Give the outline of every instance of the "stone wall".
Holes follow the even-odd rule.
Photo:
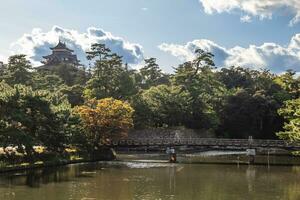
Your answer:
[[[179,139],[182,138],[214,138],[215,134],[211,131],[205,130],[198,130],[188,129],[180,127],[176,127],[174,128],[158,128],[133,130],[129,132],[128,137],[128,139],[151,139],[158,138],[156,139],[171,138]]]

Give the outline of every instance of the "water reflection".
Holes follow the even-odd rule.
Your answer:
[[[112,163],[97,163],[74,165],[64,167],[30,171],[23,173],[13,173],[0,176],[0,199],[7,200],[66,200],[99,199],[116,200],[139,199],[190,200],[196,199],[209,200],[256,199],[272,200],[279,199],[295,200],[300,199],[299,181],[300,175],[300,167],[282,167],[246,166],[224,165],[209,165],[155,163],[114,162]]]

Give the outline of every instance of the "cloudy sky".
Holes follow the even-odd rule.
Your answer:
[[[59,39],[65,41],[78,55],[83,64],[87,63],[84,53],[93,42],[103,42],[115,52],[123,56],[123,60],[132,66],[139,66],[146,57],[156,57],[159,63],[165,71],[169,72],[180,63],[188,60],[193,59],[193,52],[197,47],[214,53],[217,67],[236,65],[258,69],[265,68],[277,73],[290,69],[300,72],[300,0],[294,0],[75,0],[11,0],[1,2],[0,9],[0,60],[5,61],[9,55],[20,53],[26,54],[35,66],[39,66],[41,57],[50,53],[49,47],[55,45]]]

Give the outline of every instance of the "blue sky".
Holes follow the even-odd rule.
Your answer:
[[[63,30],[75,30],[79,35],[86,33],[89,27],[94,27],[105,32],[107,38],[98,41],[114,40],[108,44],[125,55],[133,65],[139,65],[143,57],[156,57],[164,70],[170,72],[172,68],[181,62],[192,59],[192,53],[195,47],[201,47],[216,53],[216,64],[225,66],[232,64],[255,68],[268,68],[276,72],[280,72],[290,68],[296,70],[300,69],[300,58],[298,46],[291,47],[291,40],[294,36],[296,45],[298,40],[297,35],[300,31],[300,24],[297,19],[297,15],[300,10],[300,3],[294,0],[283,0],[279,3],[275,0],[257,0],[257,2],[266,2],[262,7],[254,7],[250,4],[256,0],[231,0],[226,1],[218,0],[11,0],[1,2],[0,23],[0,60],[14,53],[25,53],[37,60],[42,56],[34,54],[47,53],[46,47],[53,45],[55,39],[47,41],[48,37],[58,34],[50,33],[54,26],[58,26]],[[80,48],[92,40],[88,40],[84,44],[78,39],[68,35],[67,43],[76,42],[77,52],[82,53],[84,49],[80,52]],[[37,28],[42,29],[31,38],[35,44],[29,44],[24,38],[24,34],[33,35],[32,31]],[[248,22],[241,22],[242,16],[247,16]],[[119,45],[120,41],[131,45],[127,47]],[[48,33],[47,37],[41,38],[44,33]],[[127,56],[133,52],[133,57]],[[139,53],[140,48],[144,53]],[[268,43],[273,45],[263,45]]]

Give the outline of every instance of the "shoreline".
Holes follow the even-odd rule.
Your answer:
[[[256,166],[288,166],[286,167],[295,166],[300,166],[300,163],[276,163],[258,162],[251,164],[247,161],[243,160],[238,161],[229,159],[220,161],[192,161],[192,162],[180,160],[175,163],[171,163],[167,161],[169,160],[163,159],[160,160],[156,159],[151,159],[151,156],[150,159],[130,159],[118,158],[114,160],[105,160],[101,159],[97,160],[86,159],[76,160],[63,160],[52,162],[40,163],[36,164],[22,165],[11,166],[0,168],[0,174],[3,174],[13,172],[32,170],[38,169],[49,168],[53,168],[70,165],[75,164],[93,163],[98,162],[119,162],[124,163],[128,162],[137,163],[149,163],[156,164],[154,163],[175,164],[181,164],[185,165],[189,164],[202,165],[208,164],[209,165],[235,165],[239,166],[239,165],[243,166],[247,165]],[[128,156],[132,156],[132,154],[125,154]],[[289,157],[293,157],[297,158],[297,156],[291,156]],[[121,155],[123,154],[118,154]]]
[[[45,163],[34,164],[24,165],[21,164],[19,165],[4,167],[0,168],[0,174],[1,174],[18,171],[32,170],[44,168],[49,168],[56,167],[65,166],[73,164],[87,163],[98,162],[102,160],[93,160],[83,159],[81,160],[72,160],[66,161],[68,160],[62,160],[53,162],[49,161]]]

